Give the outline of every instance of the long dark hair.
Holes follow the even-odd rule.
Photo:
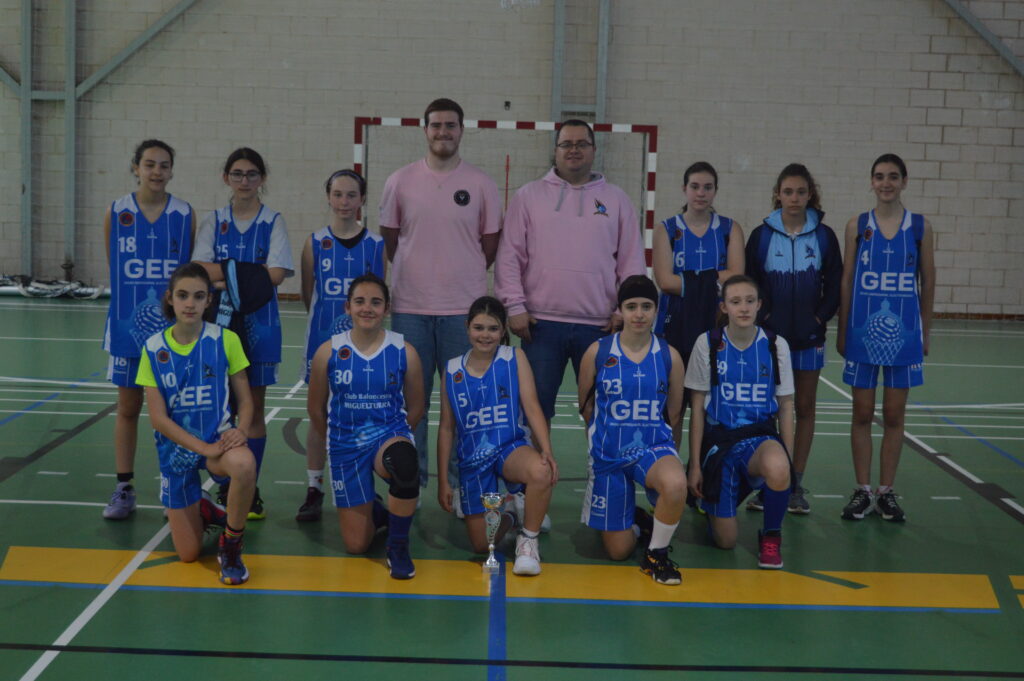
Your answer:
[[[716,191],[718,187],[718,175],[715,169],[710,163],[703,161],[699,161],[692,164],[684,171],[683,184],[684,191],[690,177],[693,174],[702,172],[710,174],[713,178]],[[685,213],[688,205],[684,203],[680,212]]]

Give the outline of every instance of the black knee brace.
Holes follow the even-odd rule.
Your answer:
[[[419,459],[417,451],[413,444],[404,440],[400,440],[393,443],[384,450],[382,457],[382,463],[390,478],[389,493],[397,499],[413,499],[419,497]]]

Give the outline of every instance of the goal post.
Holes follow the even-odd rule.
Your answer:
[[[561,123],[546,121],[478,120],[465,119],[460,156],[489,175],[497,184],[505,205],[519,187],[544,175],[553,163],[554,135]],[[597,137],[597,155],[594,167],[628,194],[638,212],[647,263],[650,268],[656,187],[658,127],[654,125],[591,123]],[[359,117],[354,122],[353,167],[367,179],[368,192],[365,215],[373,223],[383,184],[390,173],[424,155],[425,142],[421,117]]]

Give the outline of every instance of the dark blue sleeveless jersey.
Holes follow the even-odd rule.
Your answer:
[[[180,355],[168,346],[163,330],[147,339],[145,347],[157,386],[164,400],[168,414],[173,421],[191,434],[205,442],[214,442],[220,433],[231,427],[231,413],[229,405],[229,364],[223,341],[223,328],[206,322],[199,337],[188,355]],[[169,469],[175,448],[180,447],[156,430],[154,434],[162,471]]]
[[[215,262],[221,262],[230,259],[246,263],[266,264],[269,256],[272,230],[278,214],[262,204],[252,223],[244,233],[237,229],[231,205],[215,211],[214,240],[213,246]],[[245,316],[245,332],[250,362],[275,364],[281,361],[282,335],[277,298],[275,294],[265,306]]]
[[[161,301],[172,273],[180,265],[189,261],[192,250],[192,209],[188,203],[169,195],[164,211],[154,223],[150,223],[139,208],[133,192],[114,201],[111,208],[109,254],[111,296],[103,342],[103,349],[117,357],[139,357],[143,345],[150,336],[171,324],[161,313]]]
[[[487,371],[481,378],[473,377],[465,368],[466,355],[452,358],[447,363],[445,375],[446,394],[456,423],[458,439],[456,448],[460,470],[477,470],[489,466],[503,447],[519,439],[527,438],[529,434],[519,397],[518,365],[514,347],[501,345]]]
[[[404,339],[401,334],[385,330],[385,337],[380,347],[369,356],[362,356],[351,340],[349,331],[331,337],[332,352],[327,366],[329,391],[327,441],[332,455],[358,454],[369,444],[386,434],[408,429],[403,391],[407,362]]]
[[[666,337],[686,360],[697,337],[713,326],[717,315],[718,291],[718,272],[727,267],[728,240],[732,229],[733,219],[713,213],[708,228],[703,236],[698,237],[690,230],[681,213],[661,223],[672,245],[673,272],[682,278],[681,296],[661,293],[655,332]]]
[[[333,235],[329,226],[321,229],[311,235],[311,247],[314,270],[314,281],[306,339],[306,358],[309,362],[320,345],[333,335],[351,329],[351,319],[345,311],[348,290],[352,281],[363,274],[372,273],[383,279],[385,250],[383,239],[378,235],[367,230],[361,240],[351,248],[347,248]]]
[[[918,288],[919,248],[924,229],[924,219],[922,215],[905,212],[898,231],[893,239],[886,239],[878,227],[873,211],[859,215],[855,272],[847,330],[845,359],[857,362],[887,366],[901,366],[919,364],[923,361],[923,340]]]
[[[778,410],[776,395],[776,381],[769,339],[763,330],[758,328],[755,341],[744,350],[739,350],[729,341],[727,333],[723,330],[717,353],[716,367],[709,367],[709,372],[717,372],[718,384],[712,385],[705,399],[706,420],[710,424],[732,429],[773,419]],[[710,331],[707,336],[712,343]]]
[[[673,446],[672,432],[663,415],[668,396],[671,361],[670,348],[665,340],[652,335],[652,343],[649,351],[640,363],[634,363],[622,350],[619,344],[620,333],[600,338],[595,362],[596,366],[594,408],[588,428],[588,438],[593,470],[598,473],[610,471],[634,463],[651,447],[657,445]]]

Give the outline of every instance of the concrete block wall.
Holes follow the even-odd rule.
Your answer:
[[[1024,249],[1024,80],[940,0],[783,0],[767,3],[756,0],[613,0],[608,79],[608,121],[659,125],[657,216],[669,217],[681,204],[682,170],[694,160],[710,160],[721,172],[717,209],[738,219],[749,232],[770,210],[770,190],[778,170],[791,160],[806,163],[822,186],[827,220],[840,234],[848,218],[872,206],[868,177],[871,161],[883,152],[900,153],[910,168],[906,207],[929,216],[937,234],[938,311],[959,314],[1024,315],[1021,263]],[[266,203],[287,216],[296,258],[304,236],[327,220],[321,181],[331,170],[352,164],[352,121],[357,115],[418,116],[430,98],[449,95],[462,103],[469,118],[543,120],[549,118],[554,3],[503,11],[498,0],[303,1],[223,0],[197,3],[81,100],[78,119],[78,244],[76,276],[97,283],[107,281],[101,220],[109,201],[134,187],[127,165],[135,143],[148,136],[162,137],[179,151],[171,191],[191,202],[201,215],[228,200],[219,167],[231,149],[244,144],[261,150],[271,167]],[[35,102],[35,274],[57,277],[63,254],[63,106],[58,102]],[[176,3],[172,0],[101,0],[78,10],[78,81],[89,76]],[[6,86],[0,88],[0,271],[20,270],[18,99]],[[592,98],[597,16],[592,3],[570,0],[567,15],[566,101]],[[63,84],[63,14],[48,3],[36,2],[36,88],[57,89]],[[1020,55],[1022,2],[974,2],[967,4]],[[20,0],[0,0],[0,65],[20,78]],[[422,137],[380,135],[372,179],[422,155]],[[512,135],[466,137],[465,157],[504,179],[491,165],[503,159],[502,146],[519,147]],[[367,211],[375,224],[374,185]],[[634,172],[609,166],[608,174]],[[298,291],[293,279],[282,290]]]

